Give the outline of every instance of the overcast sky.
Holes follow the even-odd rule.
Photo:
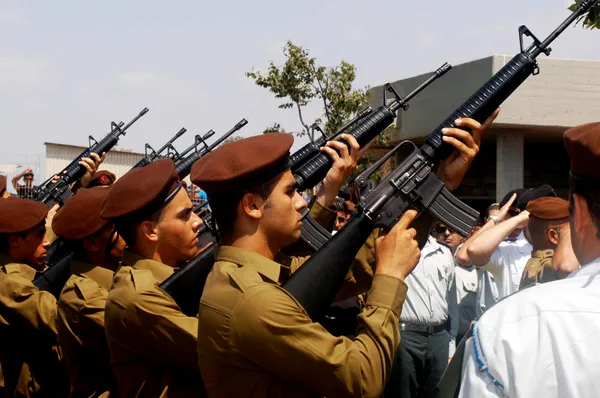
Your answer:
[[[190,131],[179,143],[179,147],[188,147],[195,133],[203,133],[211,128],[223,133],[244,116],[250,121],[241,135],[253,135],[277,121],[289,130],[301,130],[295,110],[279,110],[277,101],[265,89],[257,87],[244,73],[252,68],[265,69],[269,60],[282,63],[282,47],[288,39],[308,49],[324,65],[334,65],[343,59],[357,66],[356,86],[377,85],[433,70],[446,61],[455,64],[495,54],[515,54],[518,50],[517,26],[525,23],[540,38],[544,37],[566,17],[569,0],[354,1],[350,0],[258,1],[142,0],[62,1],[0,0],[0,94],[1,163],[14,154],[43,153],[45,141],[84,145],[90,133],[100,138],[107,132],[110,120],[129,120],[144,107],[151,109],[120,142],[120,147],[141,151],[146,141],[157,148],[183,125]],[[579,26],[567,30],[552,46],[554,57],[600,60],[600,32],[585,31]],[[315,111],[306,116],[309,121],[320,115]]]

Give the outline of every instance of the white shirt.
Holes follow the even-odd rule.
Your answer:
[[[485,313],[475,326],[473,337],[466,346],[461,390],[458,398],[517,397],[552,398],[557,397],[599,397],[600,391],[600,257],[570,275],[567,279],[542,284],[524,290],[500,302],[492,309]]]
[[[478,318],[490,308],[498,302],[498,289],[493,275],[477,266],[478,288],[476,298],[476,318]]]
[[[478,286],[478,278],[476,266],[464,267],[457,263],[455,267],[457,298],[458,302],[459,322],[458,333],[465,335],[469,329],[472,320],[474,320],[476,315],[476,302]]]
[[[518,291],[519,286],[523,271],[527,262],[531,256],[533,248],[527,240],[523,232],[513,241],[504,240],[493,253],[489,262],[480,268],[485,271],[489,272],[494,278],[497,289],[497,301],[513,293]],[[488,309],[492,306],[487,305]]]
[[[450,317],[450,332],[449,352],[450,358],[455,352],[455,340],[458,328],[458,313],[454,259],[449,249],[436,241],[433,237],[429,236],[427,242],[422,250],[419,262],[410,275],[405,278],[405,282],[408,287],[407,297],[404,303],[400,317],[401,322],[429,326],[435,326],[445,323]]]

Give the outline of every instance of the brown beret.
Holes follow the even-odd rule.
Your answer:
[[[571,161],[571,173],[580,178],[595,179],[600,179],[600,122],[581,125],[567,130],[564,135],[564,142]]]
[[[191,172],[191,180],[210,196],[214,197],[230,192],[242,192],[246,189],[269,180],[289,168],[289,151],[293,143],[293,135],[284,133],[275,133],[251,137],[229,143],[218,148],[197,161],[193,166]]]
[[[0,193],[3,192],[6,188],[7,179],[5,175],[0,175]]]
[[[531,215],[537,218],[547,220],[552,220],[561,219],[569,217],[569,202],[564,199],[556,197],[543,197],[538,199],[533,200],[528,203],[527,208]]]
[[[48,208],[43,203],[30,200],[22,199],[15,197],[11,197],[4,200],[0,201],[0,233],[17,233],[26,231],[36,226],[44,221],[48,212]]]
[[[52,227],[57,236],[67,239],[81,239],[89,236],[97,232],[109,222],[100,218],[101,207],[108,195],[110,187],[96,187],[88,189],[81,189],[72,197],[66,201],[53,218]]]
[[[155,161],[144,167],[132,169],[114,183],[111,188],[102,208],[101,215],[102,219],[113,219],[128,215],[151,205],[157,205],[156,210],[163,206],[182,186],[177,174],[173,161],[165,158]]]
[[[116,175],[111,172],[107,170],[100,170],[95,172],[89,184],[88,185],[88,189],[96,186],[109,186],[113,184],[116,180]]]

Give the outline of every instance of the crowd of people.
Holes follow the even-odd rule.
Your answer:
[[[569,198],[559,198],[550,185],[511,191],[481,214],[471,233],[464,237],[442,222],[419,216],[416,209],[407,210],[390,231],[375,229],[359,250],[326,317],[313,320],[287,284],[308,259],[302,247],[301,221],[306,213],[335,236],[361,208],[357,190],[343,191],[362,153],[355,138],[347,134],[320,149],[332,159],[332,167],[308,201],[298,192],[288,161],[294,138],[288,134],[260,135],[225,144],[199,159],[190,170],[191,187],[181,181],[171,160],[167,158],[133,169],[118,179],[108,170],[98,170],[105,157],[94,154],[80,162],[87,172],[72,188],[75,195],[52,209],[31,199],[33,173],[29,168],[11,181],[18,194],[11,198],[4,175],[0,181],[0,397],[318,397],[594,397],[598,389],[595,372],[600,359],[597,337],[600,320],[598,313],[600,240],[600,122],[568,129],[563,138],[571,161]],[[454,128],[444,130],[444,140],[456,151],[440,165],[437,175],[449,190],[457,189],[478,152],[482,135],[498,113],[483,124],[471,119],[461,119]],[[185,314],[163,283],[209,247],[214,249],[214,265],[204,282],[196,315]],[[54,269],[45,257],[52,243],[59,242],[71,252],[70,276],[57,295],[38,287],[37,279]]]

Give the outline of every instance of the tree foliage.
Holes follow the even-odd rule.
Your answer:
[[[266,72],[253,69],[245,74],[259,86],[266,88],[272,92],[277,98],[286,100],[278,107],[282,109],[296,108],[303,130],[299,135],[305,135],[310,131],[309,122],[303,113],[303,108],[314,100],[321,101],[323,114],[316,121],[324,124],[324,130],[327,135],[331,135],[368,103],[368,87],[361,89],[353,89],[352,84],[356,76],[355,66],[345,61],[334,67],[327,67],[318,64],[316,58],[310,56],[308,51],[288,41],[283,50],[286,62],[281,66],[276,66],[272,60]]]
[[[580,19],[584,28],[593,29],[600,29],[600,0],[590,9],[590,10],[587,14]],[[576,0],[569,8],[569,10],[574,11],[583,0]]]

